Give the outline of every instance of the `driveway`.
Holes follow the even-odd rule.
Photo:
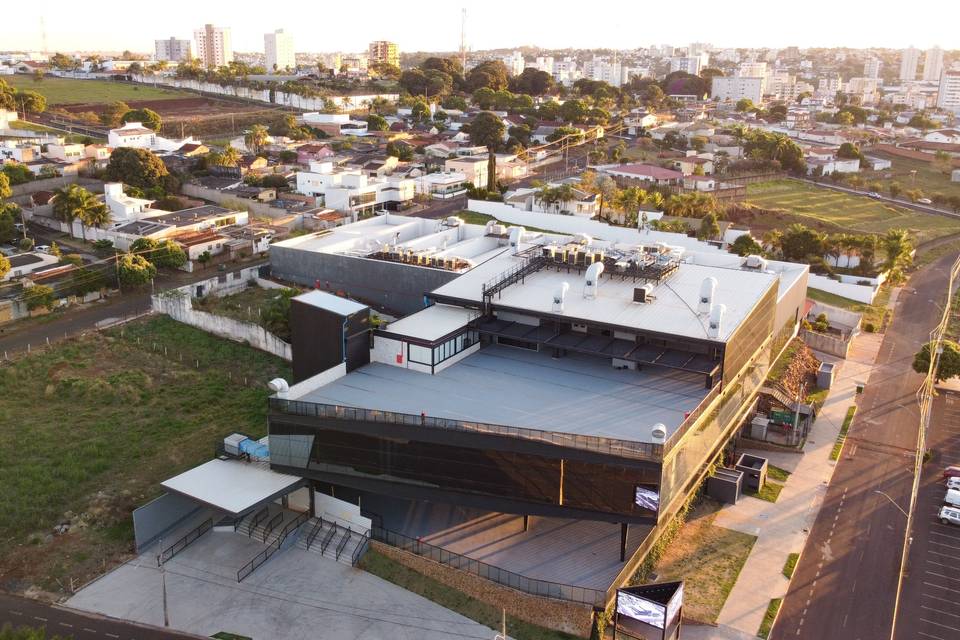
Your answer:
[[[313,640],[317,638],[357,639],[436,640],[455,638],[491,639],[494,631],[400,587],[361,570],[295,547],[280,552],[242,582],[236,583],[236,570],[259,550],[251,547],[251,539],[232,532],[209,532],[165,564],[170,627],[206,636],[225,630],[261,640]],[[81,590],[67,602],[70,607],[154,625],[162,625],[161,578],[154,556],[149,552],[118,568]]]

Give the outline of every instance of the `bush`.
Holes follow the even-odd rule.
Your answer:
[[[873,333],[877,330],[872,322],[868,322],[863,325],[863,327],[864,331],[868,333]]]
[[[34,243],[33,239],[29,238],[22,238],[19,242],[19,247],[21,251],[30,251],[34,248]]]
[[[32,311],[43,306],[51,310],[55,305],[54,291],[51,287],[44,285],[34,285],[25,291],[23,299],[27,306],[28,310]]]

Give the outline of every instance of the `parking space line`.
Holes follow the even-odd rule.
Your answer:
[[[940,627],[954,631],[960,632],[960,628],[953,627],[922,618],[919,618],[920,621]]]
[[[934,639],[935,640],[946,640],[938,636],[937,636],[920,631],[917,631],[919,635]]]
[[[956,560],[960,560],[960,556],[955,556],[951,555],[941,552],[933,550],[928,550],[927,552],[931,554],[935,554],[939,556]]]
[[[956,618],[960,618],[960,615],[951,613],[938,609],[932,607],[928,607],[924,605],[921,605],[921,608],[937,612],[938,613],[950,616]]]
[[[943,590],[948,591],[955,593],[960,593],[960,590],[927,582],[926,581],[922,584],[932,587]]]
[[[923,598],[928,598],[941,601],[955,606],[959,604],[956,599],[950,598],[944,598],[936,596],[923,592],[921,592],[920,595]]]

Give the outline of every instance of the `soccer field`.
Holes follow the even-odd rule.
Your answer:
[[[960,220],[937,215],[922,213],[894,206],[863,196],[854,195],[791,180],[779,180],[748,185],[746,202],[767,209],[781,209],[793,216],[835,225],[848,233],[883,233],[892,228],[903,228],[912,232],[918,243],[951,234],[960,232]]]
[[[17,89],[36,91],[46,97],[49,106],[80,103],[109,103],[117,101],[154,100],[174,99],[196,96],[190,93],[171,89],[159,88],[147,85],[136,85],[105,80],[85,80],[68,78],[46,77],[38,82],[31,76],[17,74],[12,76],[1,76],[0,80],[4,81]]]

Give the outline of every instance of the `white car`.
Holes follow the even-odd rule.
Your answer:
[[[932,200],[928,198],[921,198],[917,200],[918,205],[919,204],[928,205],[932,205]]]
[[[943,499],[944,503],[951,506],[960,508],[960,490],[948,488]]]
[[[960,525],[960,509],[945,506],[940,509],[938,516],[942,524],[949,524]]]
[[[34,247],[34,250],[38,252],[48,254],[50,251],[50,247],[47,245],[38,245]]]

